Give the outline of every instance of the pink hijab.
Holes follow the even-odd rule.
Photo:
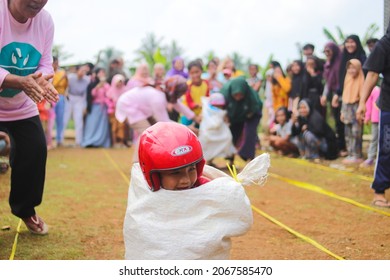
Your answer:
[[[118,74],[114,75],[111,82],[111,86],[108,92],[107,93],[107,97],[113,100],[115,104],[121,95],[127,90],[125,84],[125,77],[121,74]]]

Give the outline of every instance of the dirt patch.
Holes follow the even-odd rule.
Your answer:
[[[50,151],[47,168],[47,177],[43,204],[36,209],[45,219],[50,226],[50,234],[43,238],[30,235],[23,225],[19,241],[15,259],[123,259],[124,250],[122,229],[127,200],[128,178],[130,173],[131,149],[80,149],[62,148]],[[278,179],[270,177],[264,187],[248,187],[246,191],[254,207],[276,219],[281,224],[276,224],[254,210],[254,223],[250,232],[244,236],[233,239],[232,259],[252,260],[257,259],[284,260],[303,260],[308,259],[321,260],[336,259],[332,255],[312,245],[309,241],[314,241],[336,255],[346,259],[383,260],[390,259],[390,234],[387,230],[390,226],[390,217],[385,215],[390,211],[381,209],[385,213],[380,213],[343,201],[338,198],[295,186]],[[273,155],[270,172],[284,177],[311,184],[362,205],[370,206],[372,195],[369,182],[332,169],[322,170],[313,165],[302,165],[288,159]],[[9,185],[8,175],[0,176],[0,226],[10,225],[12,230],[0,231],[0,259],[8,259],[12,246],[18,220],[9,213],[8,199]],[[286,226],[311,240],[303,240],[281,226]],[[369,176],[372,170],[359,170],[354,166],[351,171]],[[243,162],[237,162],[239,168],[243,167]]]

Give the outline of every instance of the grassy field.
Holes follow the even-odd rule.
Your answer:
[[[334,255],[327,253],[287,230],[284,225],[314,240],[341,258],[350,259],[390,259],[390,234],[387,230],[390,226],[390,212],[386,209],[377,209],[370,207],[372,192],[369,187],[372,173],[372,169],[359,170],[356,166],[344,167],[338,162],[328,162],[318,165],[272,155],[270,176],[264,188],[248,187],[247,193],[254,208],[254,225],[249,233],[233,240],[231,259],[336,259]],[[22,223],[14,258],[20,260],[86,260],[123,259],[124,251],[122,229],[127,200],[128,182],[130,175],[131,149],[92,149],[60,148],[49,151],[45,191],[42,205],[37,208],[37,213],[43,217],[50,227],[50,234],[44,237],[31,235]],[[9,184],[9,173],[0,176],[0,227],[5,229],[0,231],[0,260],[10,259],[19,219],[10,214],[8,202]],[[277,220],[279,224],[265,217],[263,211]],[[244,162],[236,161],[238,168],[243,168]]]

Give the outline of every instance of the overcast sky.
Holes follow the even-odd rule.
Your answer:
[[[322,30],[326,26],[333,34],[337,34],[336,26],[340,26],[346,34],[356,34],[362,37],[370,24],[375,23],[381,28],[376,37],[383,36],[383,0],[137,0],[49,0],[45,8],[52,14],[56,29],[54,43],[63,45],[65,51],[74,55],[63,63],[77,63],[87,61],[94,61],[99,50],[112,46],[124,52],[125,61],[132,61],[135,57],[134,53],[147,33],[153,32],[167,44],[174,40],[185,50],[184,56],[188,59],[202,57],[211,49],[221,58],[235,51],[261,65],[265,64],[270,54],[274,53],[274,59],[284,64],[298,57],[296,42],[303,44],[310,42],[316,46],[316,54],[322,57],[322,50],[327,40]]]

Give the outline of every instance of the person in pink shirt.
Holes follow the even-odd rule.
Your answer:
[[[98,68],[94,70],[95,74],[95,80],[91,82],[89,86],[91,97],[91,105],[86,107],[89,108],[85,121],[84,129],[83,134],[83,139],[81,145],[83,147],[103,147],[107,148],[111,146],[110,132],[109,125],[107,109],[107,94],[111,86],[106,82],[106,71],[102,68]]]
[[[49,81],[53,77],[52,58],[52,47],[54,32],[54,24],[50,14],[43,9],[48,0],[35,1],[31,0],[1,0],[0,5],[0,130],[9,134],[11,139],[11,151],[10,155],[11,171],[11,188],[9,200],[11,211],[14,215],[22,219],[31,233],[43,235],[48,233],[48,225],[35,213],[35,207],[41,203],[44,189],[47,151],[45,135],[39,117],[38,109],[36,104],[44,99],[50,102],[58,102],[58,93]]]
[[[125,137],[125,131],[126,127],[125,123],[120,123],[115,117],[115,110],[117,102],[119,98],[126,90],[125,81],[125,77],[121,74],[115,74],[112,79],[110,88],[107,93],[107,102],[108,110],[107,108],[108,115],[111,131],[111,139],[113,147],[121,147],[126,146]]]
[[[134,88],[122,94],[118,100],[115,113],[117,120],[122,123],[127,120],[130,127],[134,132],[133,142],[134,146],[133,157],[133,162],[138,162],[138,139],[142,132],[152,125],[159,121],[164,122],[170,121],[168,110],[172,108],[186,116],[189,120],[195,118],[194,112],[177,100],[186,92],[187,88],[186,79],[178,75],[175,75],[166,80],[164,92],[160,91],[149,85]]]
[[[371,138],[367,154],[367,158],[361,165],[361,167],[366,167],[373,166],[375,162],[374,161],[376,157],[377,152],[378,140],[379,133],[378,128],[380,113],[378,106],[376,104],[380,94],[380,87],[376,86],[372,91],[371,95],[366,102],[366,111],[365,115],[364,124],[368,125],[371,121]]]

